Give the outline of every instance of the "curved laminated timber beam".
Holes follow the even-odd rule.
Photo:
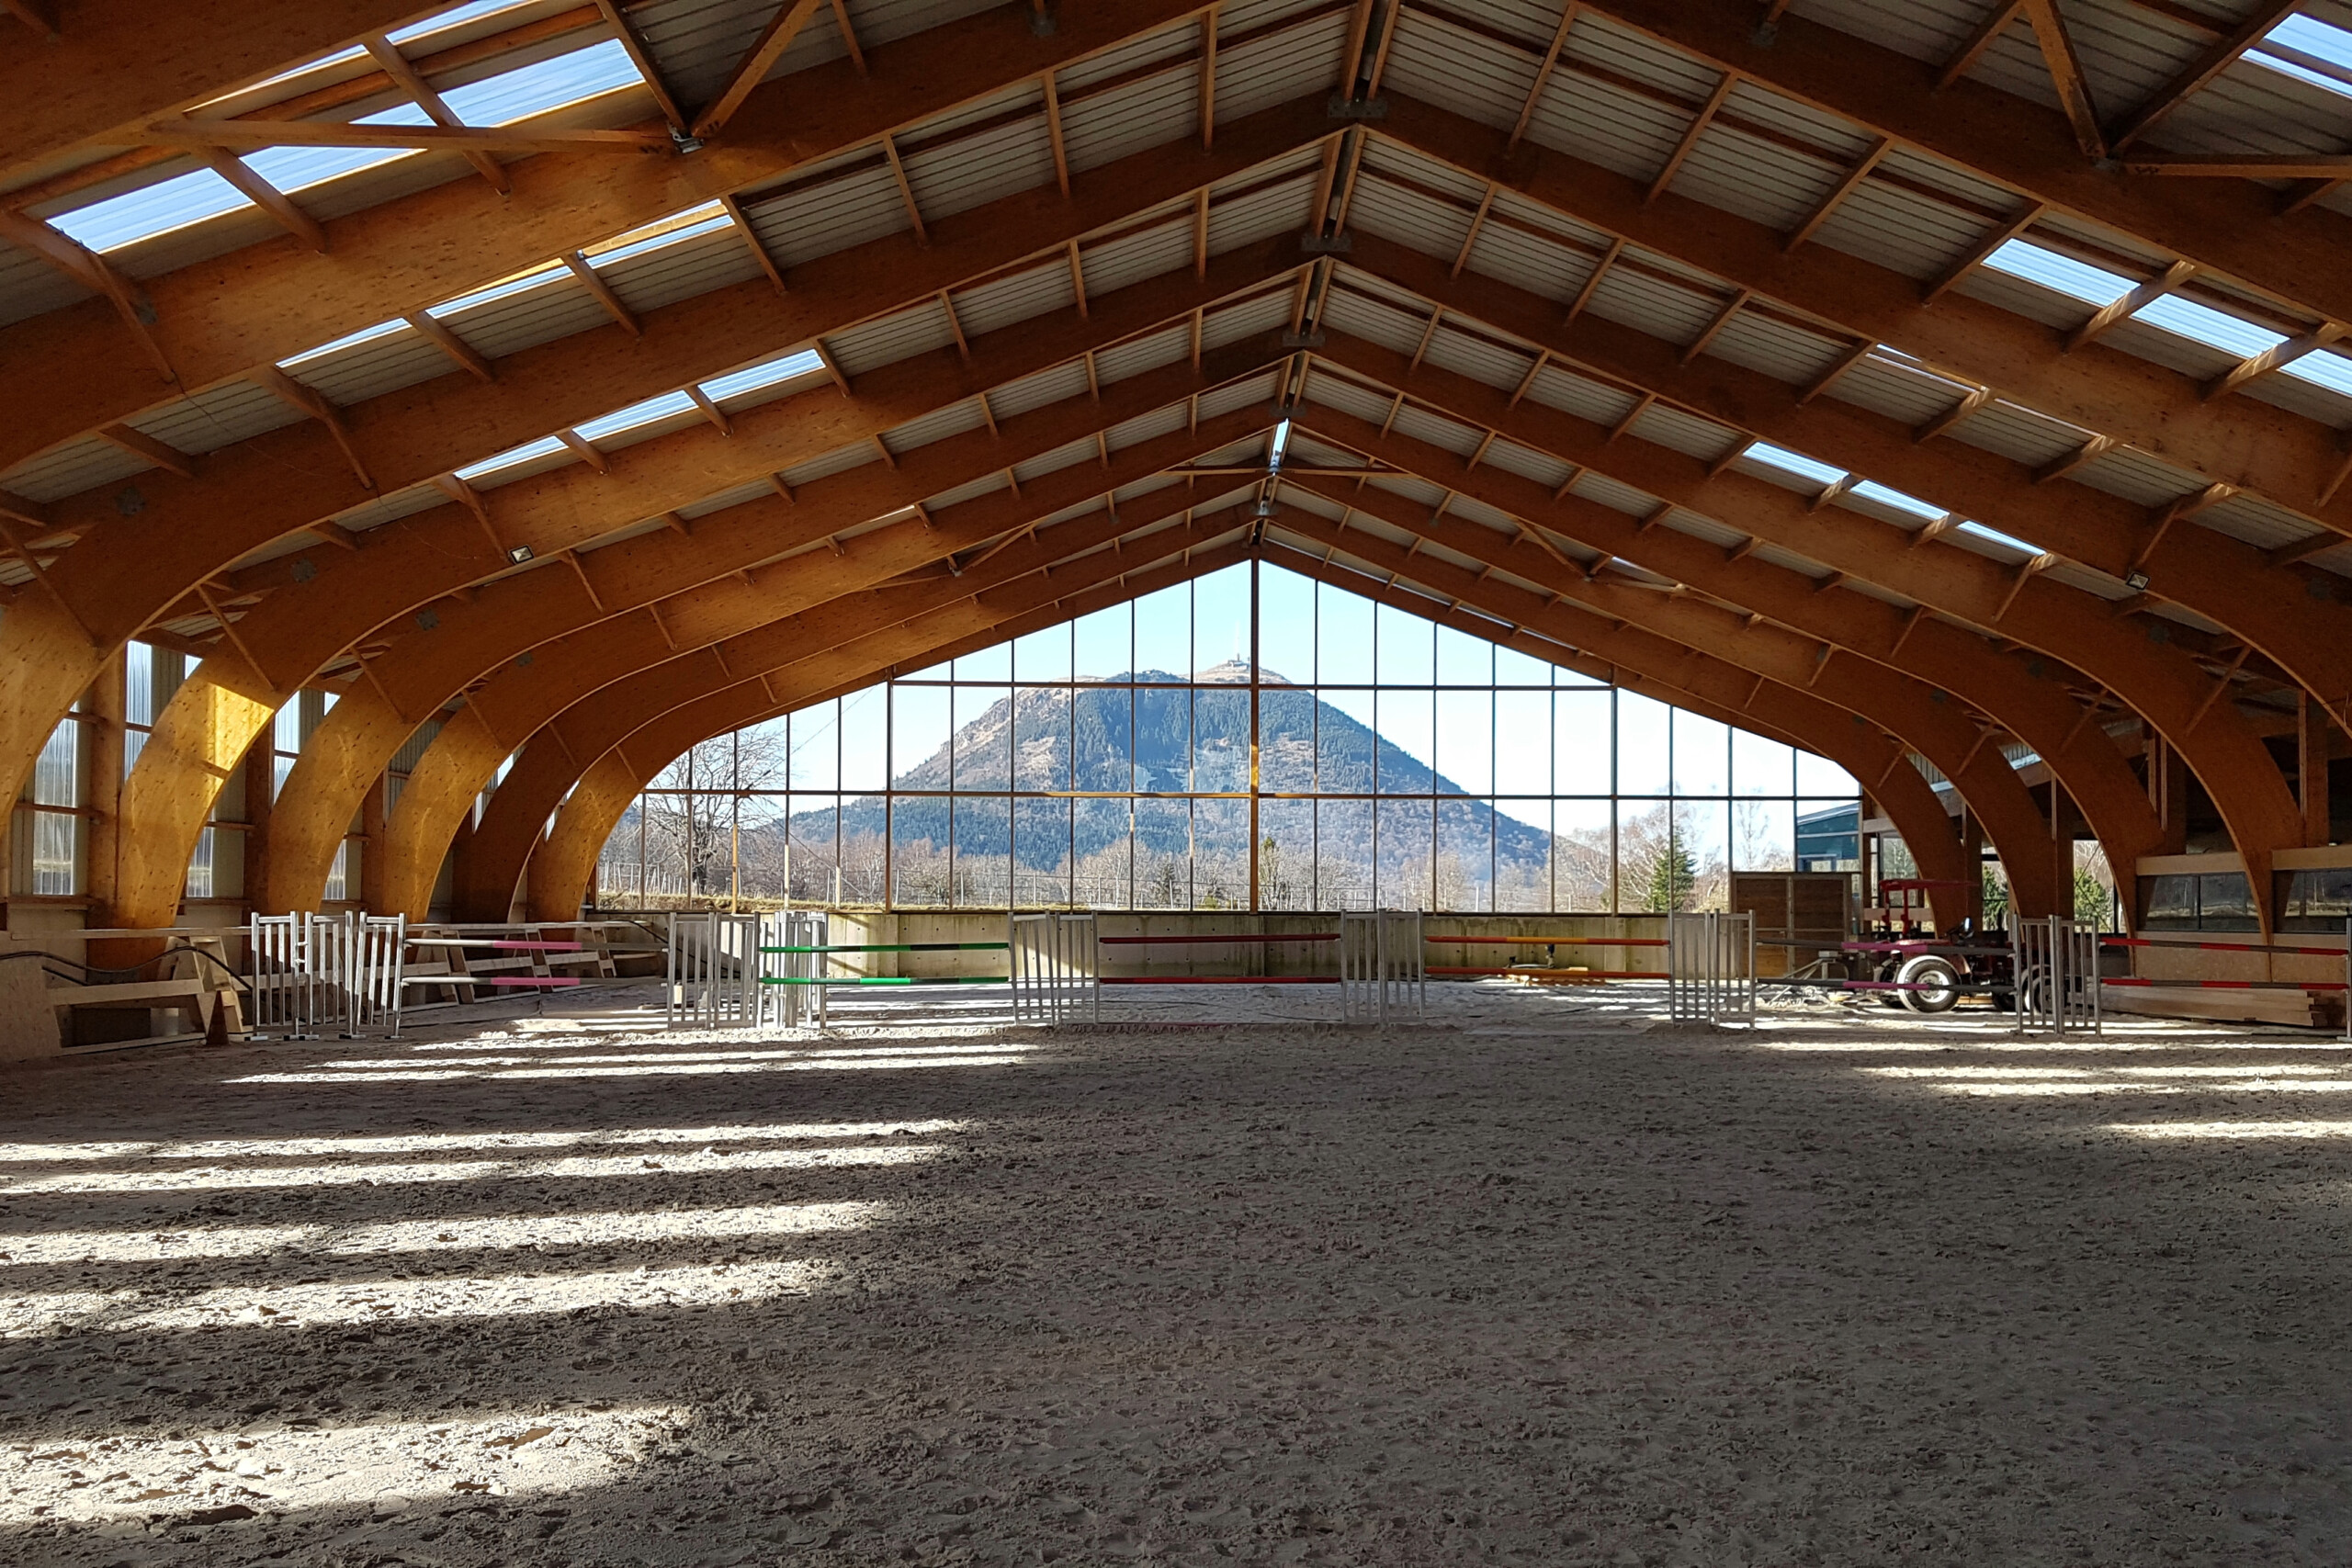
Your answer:
[[[1524,400],[1510,412],[1504,434],[1571,467],[1627,484],[1657,500],[1714,516],[1856,581],[1872,583],[1962,622],[2030,646],[2086,672],[2125,701],[2175,747],[2211,795],[2257,886],[2267,886],[2274,853],[2304,841],[2303,817],[2277,764],[2227,697],[2235,668],[2215,677],[2184,650],[2167,622],[2139,628],[2118,623],[2101,602],[2042,577],[2042,557],[2010,567],[1972,550],[1835,507],[1817,508],[1777,485],[1645,442],[1611,443],[1609,428]],[[1350,446],[1379,438],[1380,429],[1358,418],[1351,428],[1309,402],[1309,421]],[[1451,453],[1429,463],[1441,485],[1461,489],[1478,466]],[[1405,356],[1365,344],[1357,357],[1386,366],[1380,384],[1404,380],[1413,373]]]
[[[326,222],[327,254],[292,236],[248,246],[146,280],[158,331],[184,386],[204,388],[450,299],[718,198],[763,186],[956,107],[988,97],[1193,14],[1191,0],[1106,0],[1073,10],[1048,37],[1032,32],[1026,5],[1002,5],[871,49],[863,73],[840,59],[759,85],[729,121],[722,138],[682,156],[580,159],[541,156],[507,166],[512,190],[503,196],[457,165],[449,181]],[[88,352],[115,330],[103,305],[81,305],[0,328],[0,358],[18,373],[0,398],[0,467],[77,432],[116,423],[155,400],[154,376],[130,357]],[[595,6],[581,6],[582,42],[609,30]],[[1186,149],[1203,162],[1225,155]]]
[[[628,730],[585,765],[557,767],[553,800],[531,818],[520,810],[502,819],[497,832],[488,816],[469,847],[467,886],[483,888],[484,906],[494,901],[504,919],[508,899],[527,863],[529,910],[561,909],[565,919],[576,917],[603,847],[630,802],[675,756],[713,734],[815,703],[863,685],[1198,577],[1247,558],[1248,540],[1237,540],[1109,581],[1106,585],[1035,603],[1026,614],[978,615],[980,625],[944,642],[933,633],[910,627],[905,636],[874,639],[866,649],[836,649],[809,662],[794,689],[778,681],[736,684],[701,696],[637,707],[613,704],[608,717]],[[492,798],[492,816],[515,777],[512,773]],[[539,840],[550,811],[555,812],[554,829]],[[545,796],[535,790],[524,806]]]
[[[2066,115],[1967,78],[1944,82],[1937,66],[1801,16],[1782,16],[1769,44],[1757,42],[1757,7],[1747,0],[1589,0],[1581,9],[1694,57],[1706,65],[1837,116],[1862,130],[1938,156],[2037,202],[2142,238],[2286,299],[2305,303],[2334,320],[2352,320],[2352,281],[2340,263],[2352,223],[2335,212],[2313,209],[2280,217],[2266,190],[2234,179],[2154,181],[2133,177],[2083,146]]]
[[[1035,614],[1034,590],[1049,589],[1054,602],[1132,574],[1137,561],[1203,548],[1237,525],[1211,513],[1161,527],[1184,508],[1182,491],[1162,491],[1144,504],[1073,520],[991,551],[955,572],[941,570],[846,594],[658,663],[644,661],[626,671],[530,682],[521,678],[539,666],[503,669],[447,721],[415,764],[390,823],[385,886],[377,900],[388,908],[423,909],[464,815],[518,745],[502,737],[523,736],[584,761],[611,743],[611,716],[752,679],[799,689],[808,683],[799,666],[831,660],[855,672],[881,649],[885,664],[909,657],[907,649],[989,630],[996,616]]]
[[[1269,539],[1267,557],[1294,570],[1733,726],[1772,736],[1826,757],[1863,782],[1898,829],[1924,877],[1974,886],[1980,877],[1931,785],[1909,764],[1904,747],[1875,726],[1800,692],[1763,681],[1667,640],[1635,631],[1614,631],[1592,617],[1554,608],[1545,596],[1415,556],[1409,575],[1371,568],[1338,570],[1333,549],[1354,555],[1362,536],[1350,536],[1348,543],[1309,552]],[[1939,926],[1949,931],[1974,911],[1973,903],[1939,889],[1930,897]],[[1406,592],[1399,580],[1419,588]]]
[[[935,223],[927,248],[893,234],[799,268],[799,287],[783,300],[756,280],[646,313],[642,339],[603,332],[578,334],[499,358],[494,384],[451,373],[350,410],[354,437],[383,494],[447,475],[481,458],[745,362],[820,343],[827,334],[1020,265],[1049,241],[1055,247],[1195,193],[1325,133],[1319,107],[1314,120],[1272,127],[1256,117],[1228,124],[1216,153],[1150,152],[1102,167],[1044,212],[1024,194]],[[306,423],[273,431],[202,460],[189,478],[151,471],[131,484],[41,507],[17,526],[28,540],[65,535],[91,542],[52,555],[42,575],[43,592],[19,598],[0,627],[0,782],[20,783],[40,745],[106,658],[191,592],[249,553],[366,500],[329,435]],[[1110,292],[1069,321],[1004,333],[977,368],[954,372],[974,392],[1059,342],[1070,352],[1116,337],[1266,279],[1298,259],[1287,242],[1261,242],[1206,259],[1190,276]],[[594,537],[573,522],[541,536],[497,519],[501,545],[549,555]],[[906,418],[910,376],[883,373],[857,378],[858,398]],[[1159,225],[1182,231],[1189,220],[1176,214]]]
[[[1727,362],[1690,363],[1663,339],[1588,313],[1563,330],[1556,306],[1540,297],[1476,275],[1448,278],[1437,262],[1406,247],[1360,235],[1353,262],[1375,276],[1555,354],[1565,368],[1588,367],[1603,378],[1698,412],[1747,436],[1764,439],[2033,542],[2121,581],[2138,573],[2156,594],[2213,621],[2258,649],[2324,706],[2352,725],[2352,586],[2311,569],[2278,569],[2264,549],[2210,529],[2183,525],[2193,505],[2145,506],[2085,485],[2041,484],[2033,470],[1988,450],[1954,441],[1924,442],[1915,428],[1831,397],[1805,400],[1800,389]],[[2297,616],[2277,615],[2276,596],[2284,578],[2306,601]],[[1336,338],[1326,357],[1348,364],[1346,341]],[[1424,365],[1417,378],[1443,378]]]
[[[340,839],[371,781],[415,728],[466,686],[537,646],[596,627],[595,641],[626,630],[625,645],[639,660],[662,658],[702,627],[703,641],[730,635],[793,601],[805,604],[948,556],[1263,426],[1262,411],[1238,412],[1053,474],[935,513],[922,509],[925,500],[1056,452],[1107,428],[1248,376],[1282,358],[1280,348],[1237,345],[1208,356],[1200,371],[1182,363],[1113,384],[1096,400],[1069,401],[916,447],[888,462],[873,462],[700,519],[684,539],[665,529],[503,578],[416,615],[379,655],[362,655],[361,674],[314,736],[272,809],[266,886],[248,892],[266,908],[302,908],[315,902]],[[230,657],[209,660],[167,706],[125,793],[126,840],[144,846],[120,875],[125,915],[164,903],[220,780],[295,688],[368,626],[295,612],[270,615],[249,641],[238,630]],[[265,628],[305,647],[284,653],[294,678],[266,674]],[[910,510],[914,515],[878,533],[844,540],[842,534]],[[777,561],[776,557],[829,544],[830,554]],[[462,557],[451,573],[472,575]]]
[[[1610,237],[1598,247],[1557,234],[1546,237],[1596,267],[1616,244],[1671,259],[1721,278],[1726,299],[1744,289],[1756,303],[1785,306],[1789,326],[1822,340],[1826,364],[1846,350],[1884,344],[1968,387],[1984,388],[2109,441],[2140,447],[2215,481],[2264,495],[2352,538],[2352,496],[2344,491],[2346,455],[2332,426],[2247,398],[2216,398],[2200,379],[2096,341],[2081,342],[2017,312],[1949,288],[1927,299],[1920,279],[1822,243],[1792,248],[1788,234],[1673,191],[1650,198],[1643,183],[1562,152],[1503,164],[1499,134],[1447,111],[1399,96],[1381,126],[1381,135],[1411,151],[1495,184]],[[1555,306],[1541,343],[1574,342]],[[1561,304],[1573,298],[1586,279],[1565,278]]]

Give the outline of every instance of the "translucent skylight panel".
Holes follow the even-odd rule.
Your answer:
[[[362,330],[277,363],[281,368],[291,369],[402,330],[408,325],[405,321],[396,318]]]
[[[731,220],[723,209],[715,209],[714,215],[605,250],[590,253],[586,258],[598,268],[730,226]]]
[[[558,278],[571,276],[567,268],[551,265],[527,272],[515,275],[449,301],[431,307],[428,313],[437,318],[456,313],[551,282]]]
[[[1847,478],[1846,471],[1825,464],[1799,454],[1760,440],[1748,445],[1742,456],[1824,485],[1834,483]]]
[[[345,175],[418,154],[413,151],[381,148],[273,147],[243,156],[243,163],[281,192],[292,194]],[[355,123],[375,125],[426,125],[432,122],[424,109],[413,104],[403,104],[362,118]]]
[[[1957,531],[1965,533],[2000,544],[2025,554],[2037,556],[2048,553],[2041,547],[1973,521],[1965,521],[1959,525]]]
[[[2134,314],[2132,320],[2161,328],[2244,358],[2259,355],[2285,341],[2284,335],[2255,325],[2237,317],[2173,294],[2156,299]]]
[[[2094,305],[2102,307],[2132,292],[2133,280],[2024,241],[2012,239],[1996,250],[1983,265]]]
[[[521,7],[532,0],[469,0],[462,4],[388,34],[389,40],[398,46],[487,16]]]
[[[555,436],[546,436],[526,444],[464,468],[458,469],[455,477],[467,481],[543,457],[567,450],[563,443]]]
[[[208,167],[45,220],[50,225],[89,250],[102,254],[254,205],[220,175]]]
[[[700,383],[700,389],[715,402],[775,385],[798,376],[823,369],[822,361],[814,351],[801,351],[782,358],[757,365]]]
[[[2312,352],[2290,362],[2281,368],[2279,372],[2352,398],[2352,358],[2332,352]]]
[[[696,406],[684,391],[673,391],[649,399],[573,427],[576,434],[592,441],[691,411]]]
[[[1861,480],[1851,486],[1847,493],[1882,504],[1931,521],[1938,520],[1948,514],[1945,510],[1872,480]]]
[[[611,91],[643,83],[622,44],[616,40],[608,40],[446,92],[442,98],[463,123],[477,126],[499,126],[532,117]]]
[[[2245,57],[2249,62],[2342,96],[2352,96],[2352,83],[2285,56],[2267,46],[2276,46],[2310,57],[2312,61],[2352,72],[2352,32],[2305,15],[2296,14],[2285,17]]]

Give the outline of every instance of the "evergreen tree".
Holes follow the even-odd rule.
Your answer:
[[[1679,838],[1670,838],[1653,862],[1645,897],[1645,907],[1651,911],[1665,912],[1683,909],[1689,902],[1695,882],[1695,869],[1688,851]]]

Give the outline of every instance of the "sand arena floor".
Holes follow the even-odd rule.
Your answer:
[[[505,1014],[384,1043],[277,1044],[85,1065],[0,1080],[0,1561],[29,1564],[1177,1563],[2341,1563],[2350,1559],[2352,1060],[2327,1040],[2142,1024],[2066,1050],[1858,1014],[1721,1036],[1652,1028],[1649,1001],[1443,987],[1431,1027],[1353,1034],[1302,1023],[1043,1033],[970,1026],[748,1040]],[[1313,1009],[1295,993],[1170,999],[1169,1017]]]

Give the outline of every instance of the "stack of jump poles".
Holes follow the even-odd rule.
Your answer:
[[[1456,944],[1555,948],[1559,946],[1666,949],[1669,944],[1667,938],[1568,936],[1483,936],[1448,935],[1424,937],[1425,945],[1434,947]],[[1427,971],[1430,975],[1475,977],[1515,975],[1567,981],[1633,980],[1668,980],[1666,971],[1612,971],[1566,968],[1547,964],[1542,968],[1430,964]]]

